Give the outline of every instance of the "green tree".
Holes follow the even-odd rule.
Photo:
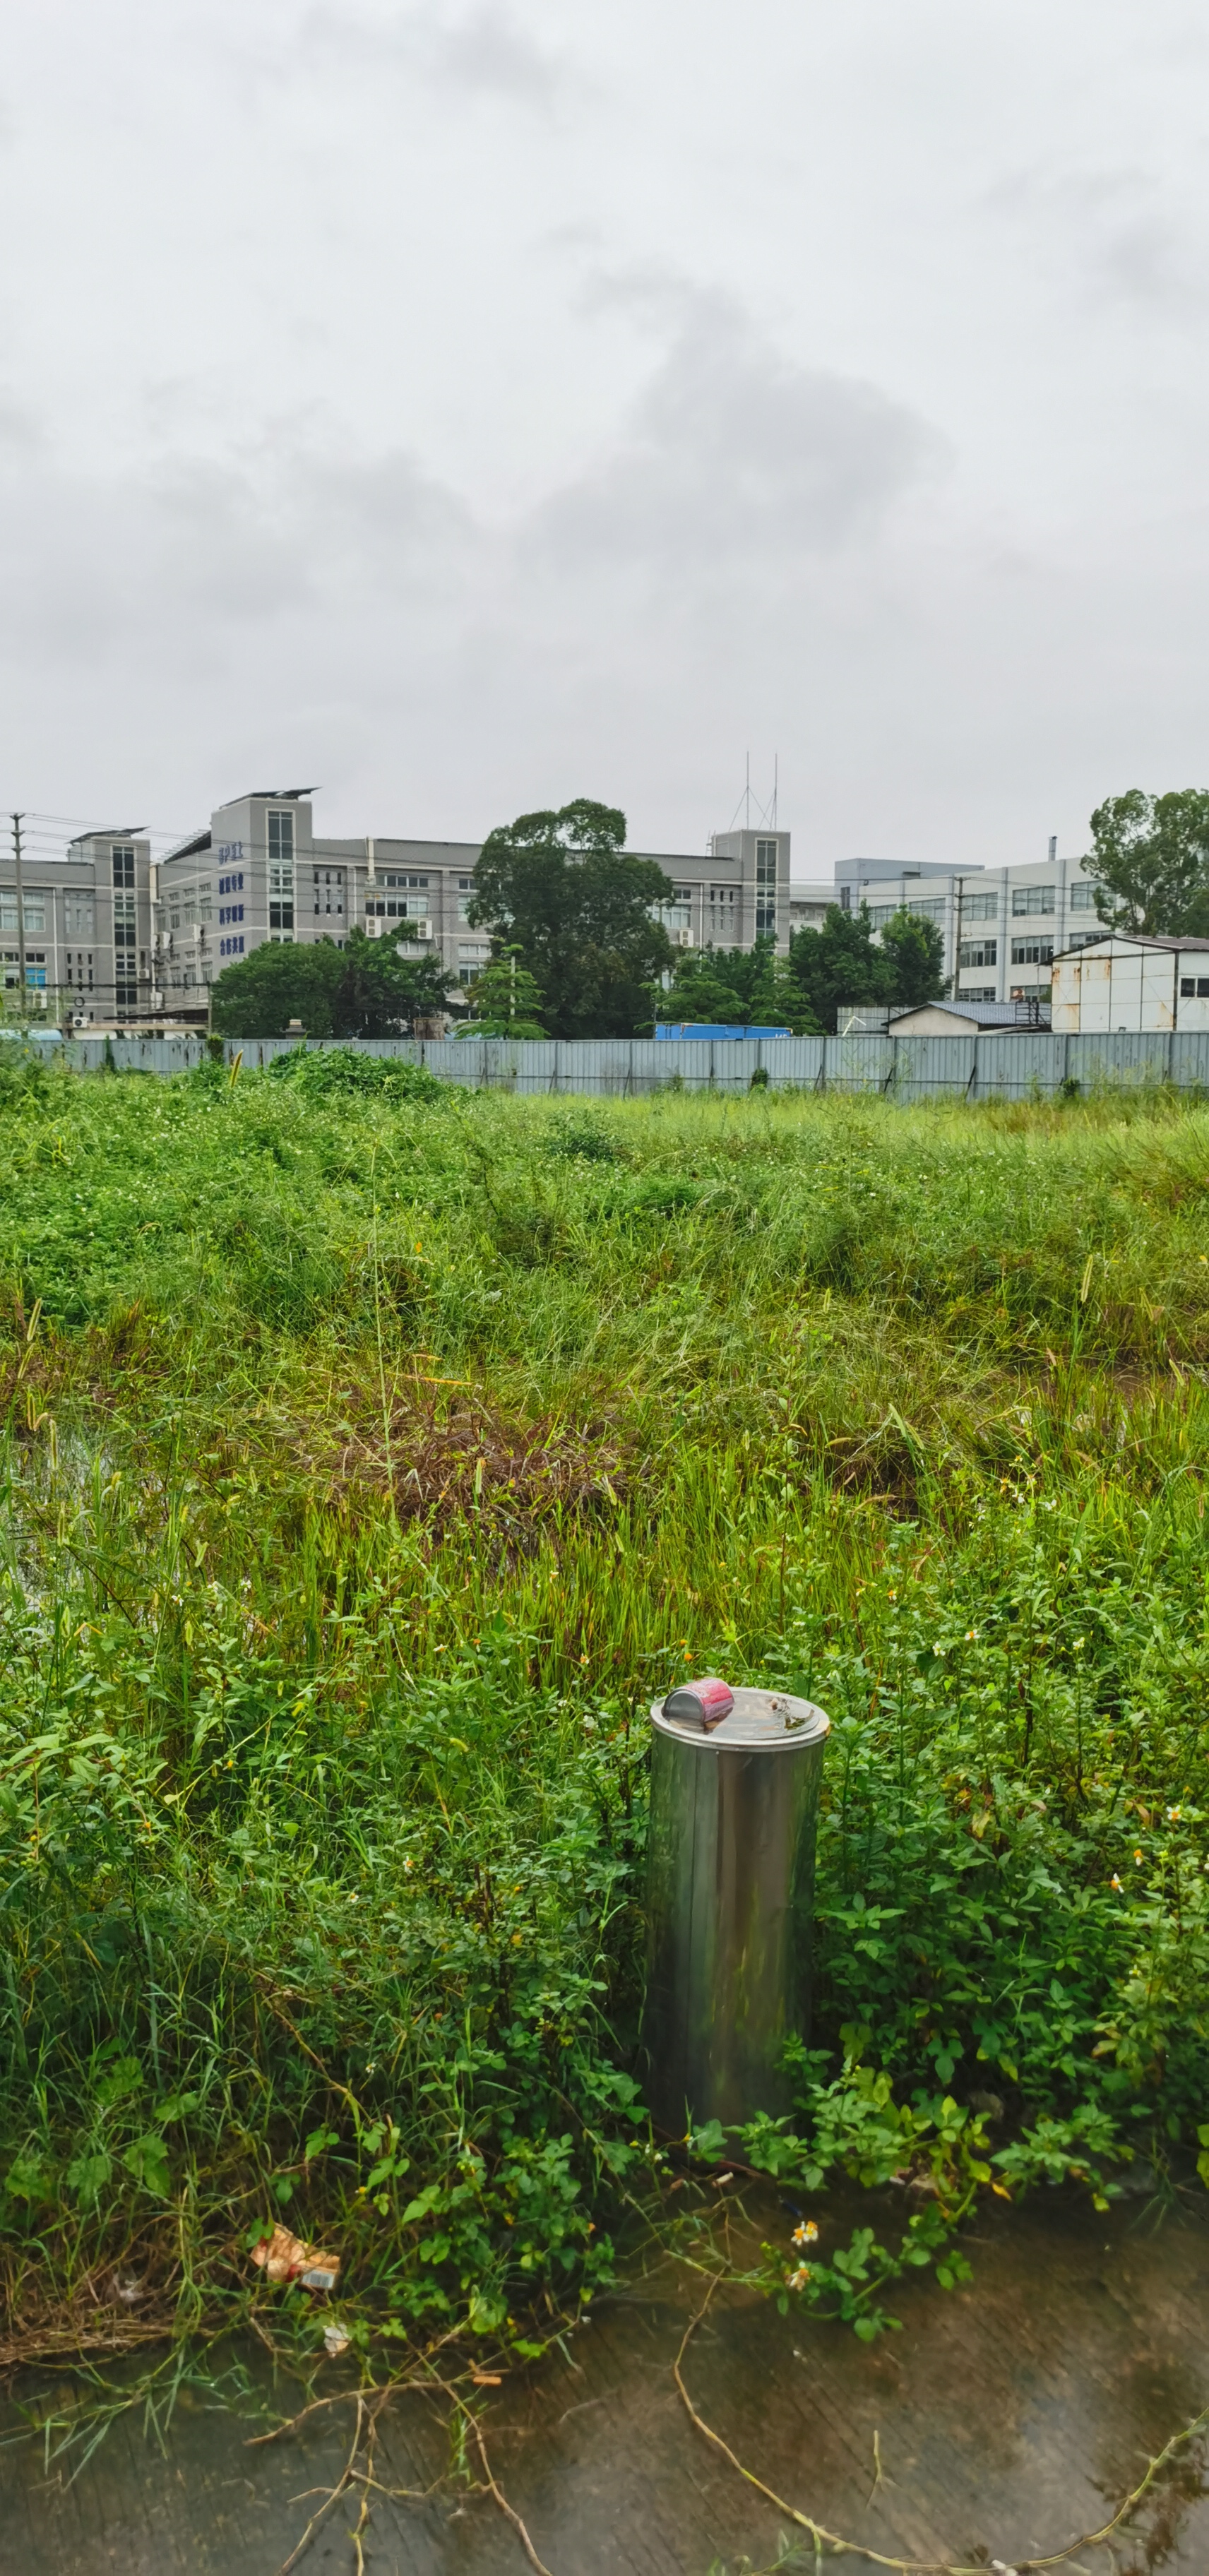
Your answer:
[[[334,1005],[334,1034],[340,1037],[382,1038],[412,1033],[417,1023],[444,1016],[449,1010],[449,973],[438,953],[411,958],[401,956],[391,938],[370,938],[358,926],[351,930],[340,956],[342,970],[336,989]]]
[[[735,1023],[785,1027],[795,1034],[815,1032],[819,1025],[772,937],[761,933],[751,951],[708,948],[680,953],[670,989],[658,999],[657,1018],[662,1022]]]
[[[387,1037],[408,1033],[418,1021],[448,1009],[446,971],[438,958],[401,959],[392,941],[371,939],[354,927],[343,950],[327,939],[312,943],[262,943],[250,956],[224,969],[212,989],[212,1024],[217,1033],[242,1038],[288,1034],[290,1020],[299,1019],[306,1035],[316,1037]]]
[[[889,962],[891,1008],[914,1009],[942,997],[948,988],[944,972],[944,938],[937,923],[903,908],[896,912],[881,932],[881,953]]]
[[[559,809],[528,814],[488,835],[474,872],[474,891],[467,915],[471,925],[489,928],[496,944],[514,946],[543,996],[542,1009],[550,1034],[565,1038],[629,1035],[652,1018],[650,987],[672,962],[673,950],[655,909],[672,901],[672,886],[656,863],[625,853],[625,815],[584,798]]]
[[[502,949],[483,969],[467,992],[473,1016],[457,1034],[464,1036],[502,1036],[520,1039],[544,1039],[548,1033],[538,1017],[542,999],[535,979],[520,962],[521,951],[515,945]]]
[[[1096,905],[1101,920],[1112,929],[1153,935],[1204,934],[1209,930],[1209,791],[1172,791],[1155,797],[1135,788],[1100,804],[1091,817],[1093,848],[1083,864],[1097,884]]]
[[[890,1007],[893,989],[893,968],[888,952],[875,944],[867,905],[854,912],[830,905],[820,929],[803,929],[791,940],[789,970],[821,1029],[834,1034],[840,1004],[856,1003]]]

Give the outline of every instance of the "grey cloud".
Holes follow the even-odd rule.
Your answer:
[[[455,12],[434,2],[376,17],[363,10],[329,5],[310,10],[302,29],[304,48],[351,62],[371,61],[405,67],[454,92],[470,97],[493,97],[548,111],[574,82],[570,67],[527,33],[507,9],[490,0]]]
[[[730,299],[689,294],[656,277],[616,289],[644,311],[676,316],[669,344],[613,453],[550,500],[535,517],[531,542],[559,558],[577,554],[671,571],[690,582],[751,556],[764,574],[795,565],[802,556],[825,557],[873,532],[896,500],[943,461],[944,445],[924,421],[871,385],[790,364]]]
[[[1203,303],[1206,289],[1205,261],[1188,228],[1167,208],[1159,182],[1144,170],[1124,169],[1064,173],[1019,173],[987,192],[988,209],[1031,235],[1034,259],[1078,282],[1084,290],[1156,315],[1185,312]]]

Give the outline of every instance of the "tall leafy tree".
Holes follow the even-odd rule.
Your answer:
[[[300,1019],[305,1035],[319,1037],[386,1037],[410,1033],[416,1023],[448,1010],[447,973],[438,958],[403,959],[389,940],[372,940],[355,927],[342,950],[326,939],[314,943],[262,944],[248,957],[223,969],[212,990],[212,1024],[217,1033],[243,1038],[287,1034],[290,1020]]]
[[[854,912],[830,905],[820,929],[805,928],[792,939],[789,960],[790,971],[822,1030],[834,1033],[840,1004],[859,1003],[888,1007],[892,998],[892,964],[886,950],[875,943],[867,905]]]
[[[1096,904],[1101,920],[1112,929],[1154,935],[1209,932],[1209,791],[1173,791],[1156,796],[1135,788],[1100,804],[1091,817],[1093,849],[1083,863],[1097,885]]]
[[[651,986],[672,962],[674,951],[654,910],[672,900],[672,885],[655,862],[625,853],[625,815],[582,797],[560,809],[527,814],[489,834],[477,863],[468,918],[472,925],[489,928],[497,947],[513,946],[543,995],[542,1014],[551,1035],[567,1038],[630,1035],[651,1018]]]
[[[916,1008],[942,997],[948,987],[944,973],[944,940],[940,927],[933,921],[903,908],[894,914],[881,931],[881,951],[889,966],[890,1007],[902,1009]]]

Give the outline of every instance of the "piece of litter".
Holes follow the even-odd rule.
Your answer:
[[[501,2374],[485,2372],[474,2370],[471,2374],[472,2383],[479,2387],[492,2387],[502,2385]]]
[[[278,2222],[269,2238],[261,2240],[252,2250],[252,2260],[272,2282],[284,2283],[299,2280],[308,2288],[329,2291],[334,2287],[340,2271],[339,2259],[305,2243]]]
[[[324,2329],[324,2345],[329,2356],[338,2357],[348,2348],[350,2339],[344,2328],[335,2322],[329,2322]]]

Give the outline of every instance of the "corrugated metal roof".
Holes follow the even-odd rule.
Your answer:
[[[946,999],[918,1006],[891,1016],[889,1024],[890,1035],[906,1031],[907,1023],[923,1010],[940,1012],[973,1028],[998,1029],[1049,1029],[1049,1003],[1038,1004],[1036,1015],[1029,1003],[959,1001]]]
[[[1168,952],[1209,952],[1209,938],[1190,936],[1137,934],[1122,932],[1106,931],[1103,936],[1057,953],[1063,956],[1080,955],[1113,947],[1136,949],[1155,949]]]

